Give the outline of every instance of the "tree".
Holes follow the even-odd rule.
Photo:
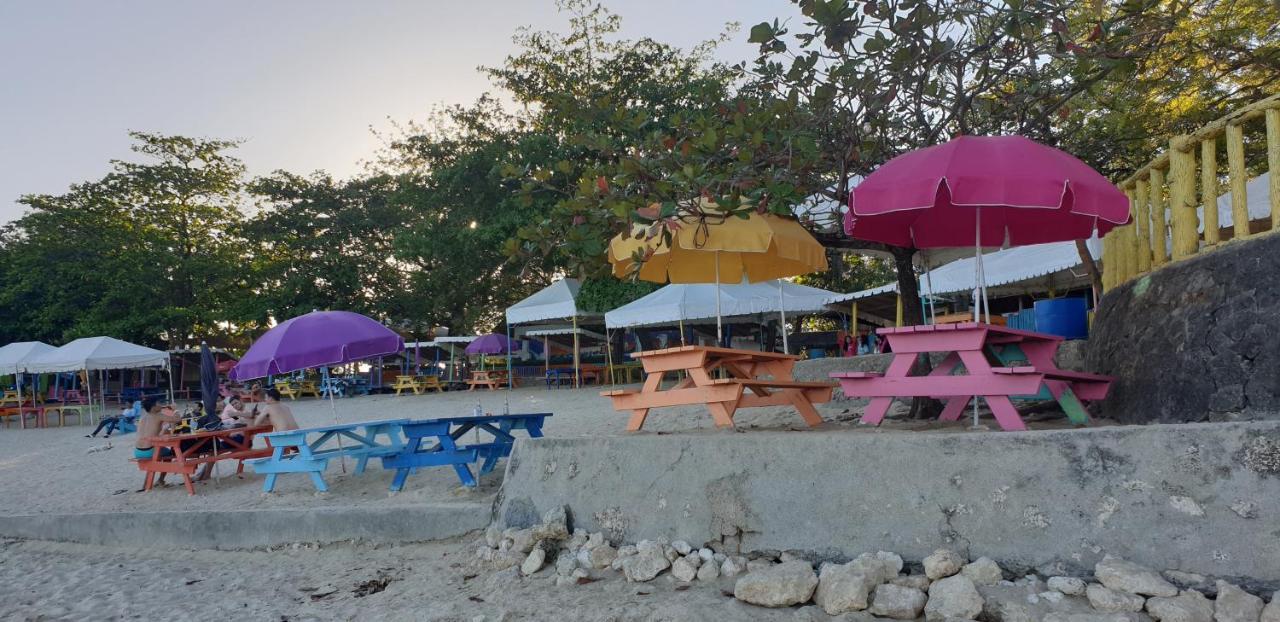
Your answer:
[[[63,195],[26,195],[19,200],[32,210],[6,228],[3,238],[5,292],[0,297],[5,316],[20,319],[10,330],[18,337],[58,341],[101,333],[151,344],[180,345],[219,331],[228,301],[236,295],[229,277],[237,271],[244,243],[235,236],[244,166],[227,153],[237,142],[131,132],[133,151],[147,157],[142,162],[112,161],[112,171],[102,180],[75,185]]]

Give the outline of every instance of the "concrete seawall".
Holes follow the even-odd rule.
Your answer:
[[[949,546],[997,559],[1010,568],[1053,568],[1055,572],[1086,572],[1107,552],[1159,568],[1246,579],[1249,584],[1277,586],[1280,576],[1280,422],[1113,427],[1062,431],[946,433],[730,432],[602,438],[520,440],[508,468],[496,515],[503,525],[527,526],[553,504],[568,504],[575,525],[626,542],[663,536],[695,542],[739,538],[741,550],[809,550],[824,558],[843,558],[865,551],[890,550],[916,562],[940,546]]]
[[[302,542],[328,543],[355,539],[369,542],[394,543],[446,539],[484,528],[489,523],[492,507],[489,503],[443,503],[390,507],[338,507],[227,511],[147,512],[125,512],[78,514],[0,515],[0,537],[8,537],[134,547],[180,547],[198,549],[242,549]]]

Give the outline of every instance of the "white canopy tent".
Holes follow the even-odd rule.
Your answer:
[[[19,395],[20,403],[23,389],[23,376],[26,362],[45,353],[57,349],[43,342],[33,341],[12,343],[0,348],[0,375],[15,375],[15,388]],[[38,388],[33,382],[33,402],[35,399],[35,393]]]
[[[170,372],[170,393],[173,385],[168,353],[105,336],[77,339],[65,345],[28,360],[23,366],[24,371],[32,373],[48,373],[86,371],[99,371],[101,385],[101,372],[108,370],[160,367]],[[105,411],[105,389],[101,394]]]
[[[436,347],[442,349],[448,349],[450,354],[449,369],[449,376],[448,381],[453,383],[454,377],[454,368],[455,348],[460,344],[468,344],[480,337],[479,335],[471,335],[469,336],[440,336],[430,341],[420,342],[409,342],[405,343],[406,351],[411,349]]]
[[[508,308],[505,313],[507,323],[508,339],[512,338],[511,329],[512,325],[527,324],[550,320],[570,320],[572,324],[570,333],[573,337],[573,344],[575,379],[575,385],[580,385],[580,334],[576,332],[579,318],[599,318],[599,313],[586,312],[578,308],[576,300],[581,284],[577,279],[562,278]],[[509,379],[511,370],[511,359],[508,351],[507,360]],[[549,357],[549,351],[543,355]]]
[[[712,319],[716,317],[716,286],[711,284],[670,284],[652,293],[605,314],[606,327],[621,328],[663,325]],[[785,281],[781,282],[782,296],[779,295],[779,281],[768,281],[719,286],[721,314],[726,318],[739,319],[783,312],[798,313],[813,313],[827,311],[828,300],[840,295],[830,291]]]

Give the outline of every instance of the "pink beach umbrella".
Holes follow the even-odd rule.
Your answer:
[[[977,267],[974,308],[985,306],[985,284],[982,272],[980,248],[1025,245],[1090,238],[1095,232],[1100,236],[1130,220],[1129,198],[1099,173],[1070,154],[1019,136],[961,136],[941,145],[913,151],[892,159],[866,178],[850,194],[850,211],[845,215],[844,228],[849,237],[920,249],[974,245]]]

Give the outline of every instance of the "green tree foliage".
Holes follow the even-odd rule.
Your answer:
[[[134,132],[134,151],[146,157],[141,162],[113,161],[113,170],[102,180],[75,185],[63,195],[27,195],[20,200],[32,209],[23,217],[7,226],[0,241],[1,307],[0,333],[13,339],[42,339],[58,342],[86,335],[106,334],[151,344],[188,344],[195,336],[216,333],[234,291],[232,277],[238,269],[238,204],[244,170],[239,161],[226,153],[237,143]]]

